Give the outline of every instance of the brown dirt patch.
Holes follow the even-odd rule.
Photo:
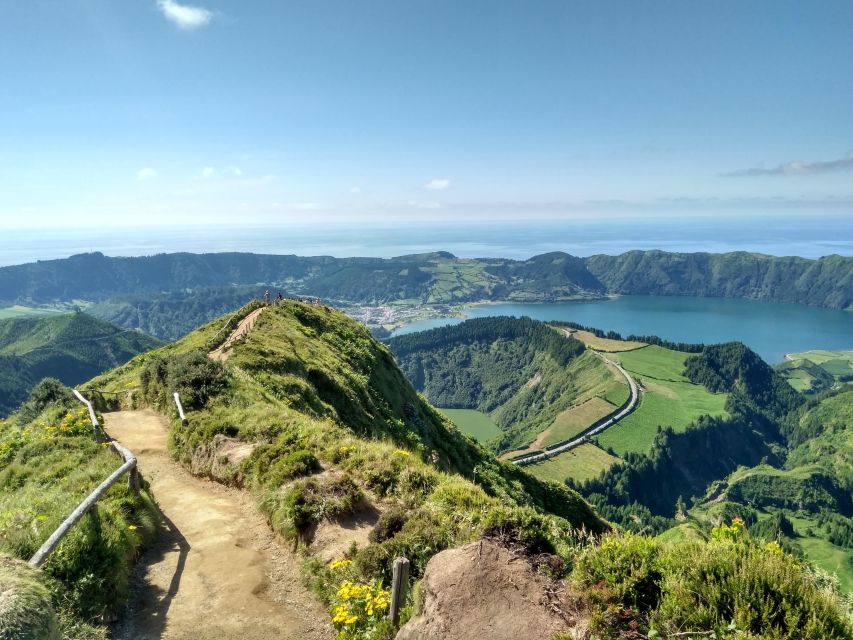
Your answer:
[[[251,331],[258,316],[263,312],[266,307],[262,307],[253,311],[238,324],[237,328],[233,331],[222,345],[208,354],[210,358],[220,361],[225,361],[230,357],[235,343],[246,336]]]
[[[273,640],[330,640],[333,636],[325,609],[301,584],[299,559],[280,546],[249,494],[192,476],[169,457],[166,448],[167,421],[152,411],[105,413],[106,431],[136,453],[142,475],[149,482],[164,518],[159,537],[140,559],[133,580],[133,597],[114,634],[115,640]]]
[[[565,598],[562,585],[536,573],[524,557],[510,551],[493,541],[484,540],[463,547],[442,552],[433,557],[428,563],[422,583],[423,605],[421,613],[410,620],[398,633],[397,640],[515,640],[521,638],[549,639],[559,634],[584,638],[585,626],[579,613]]]

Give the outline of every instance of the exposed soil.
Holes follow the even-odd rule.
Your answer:
[[[489,539],[445,551],[434,556],[428,563],[422,583],[423,604],[421,613],[410,620],[398,633],[396,640],[515,640],[522,638],[549,639],[561,634],[571,638],[587,638],[586,618],[566,599],[561,584],[537,573],[523,556],[518,555]]]
[[[258,513],[250,494],[192,476],[169,457],[166,447],[168,425],[163,417],[151,411],[105,413],[106,431],[137,455],[141,474],[149,483],[163,515],[162,529],[152,548],[146,551],[137,566],[131,602],[115,630],[117,640],[189,639],[204,640],[330,640],[333,636],[324,607],[301,584],[298,558],[279,545],[262,516]]]
[[[209,357],[215,360],[224,361],[230,357],[234,343],[248,334],[252,329],[257,318],[266,307],[262,307],[253,311],[239,323],[237,327],[229,336],[221,346],[209,353]]]

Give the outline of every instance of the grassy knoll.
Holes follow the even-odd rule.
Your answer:
[[[644,389],[639,407],[631,414],[599,436],[599,443],[605,448],[612,448],[619,456],[631,452],[645,453],[651,447],[658,426],[671,426],[677,432],[684,431],[689,424],[702,415],[724,416],[727,394],[713,394],[702,386],[692,383],[683,376],[684,362],[688,354],[652,345],[639,349],[614,355],[629,373],[634,376]]]
[[[840,586],[844,592],[853,594],[853,560],[851,560],[851,550],[840,547],[823,538],[811,534],[819,528],[816,519],[802,515],[790,516],[787,518],[793,523],[797,536],[796,541],[807,559],[815,565],[838,576]]]
[[[566,478],[571,478],[579,482],[596,477],[602,472],[619,460],[593,444],[584,444],[576,448],[558,455],[543,462],[524,467],[529,473],[542,480],[548,480],[560,483],[564,482]]]
[[[471,435],[479,441],[484,443],[501,434],[501,430],[487,414],[476,410],[466,409],[458,409],[442,408],[438,410],[447,417],[464,433]]]

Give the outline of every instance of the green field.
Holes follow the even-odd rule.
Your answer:
[[[677,432],[684,431],[689,424],[702,415],[724,416],[727,394],[713,394],[702,386],[690,382],[682,374],[687,353],[675,351],[656,346],[649,346],[637,350],[612,354],[643,388],[640,405],[634,412],[615,425],[598,436],[598,443],[605,448],[612,448],[619,456],[631,452],[645,453],[652,445],[658,426],[670,426]]]
[[[558,455],[543,462],[527,466],[524,469],[539,479],[563,483],[567,477],[579,481],[583,481],[594,478],[619,460],[593,444],[583,444],[576,448]]]
[[[785,362],[777,366],[777,370],[785,376],[791,386],[802,392],[818,392],[831,387],[840,382],[850,380],[853,376],[853,351],[836,351],[814,350],[799,353],[787,354]]]
[[[59,313],[68,313],[68,310],[53,309],[47,308],[35,308],[16,305],[10,307],[0,308],[0,319],[28,317],[36,317],[52,315]]]
[[[476,410],[466,409],[457,409],[441,408],[440,411],[446,416],[464,433],[471,435],[479,441],[484,443],[501,434],[501,430],[491,419],[487,414]]]
[[[585,430],[599,419],[613,412],[615,408],[611,403],[600,397],[593,397],[588,401],[559,413],[551,426],[543,435],[540,445],[544,447],[572,438]]]

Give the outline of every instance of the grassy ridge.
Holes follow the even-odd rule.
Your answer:
[[[19,405],[39,380],[46,377],[58,378],[68,385],[74,385],[86,380],[110,367],[119,365],[139,353],[157,346],[159,341],[134,331],[123,330],[82,313],[72,313],[40,318],[21,318],[0,320],[0,415],[6,415]]]

